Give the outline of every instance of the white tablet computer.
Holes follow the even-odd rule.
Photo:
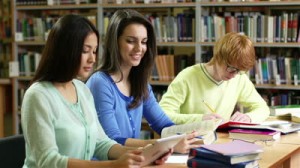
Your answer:
[[[165,138],[157,139],[155,143],[145,147],[143,150],[143,154],[145,158],[145,160],[142,164],[142,166],[148,165],[153,162],[166,153],[172,148],[182,139],[186,136],[186,134],[182,134],[180,135],[176,135],[170,136]]]

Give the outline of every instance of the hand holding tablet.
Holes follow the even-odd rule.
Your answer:
[[[154,144],[150,144],[144,147],[143,150],[143,154],[145,158],[145,160],[142,164],[142,166],[148,165],[158,159],[165,154],[171,149],[181,140],[184,138],[185,138],[186,134],[182,134],[178,135],[174,135],[169,137],[158,139],[156,140]]]

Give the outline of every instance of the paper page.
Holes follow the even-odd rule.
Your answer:
[[[187,163],[188,158],[188,154],[173,154],[167,159],[166,163]]]
[[[215,130],[222,121],[223,120],[217,119],[219,120],[206,120],[204,121],[191,123],[178,125],[174,125],[163,129],[161,135],[162,138],[177,134],[190,133],[194,131],[196,131],[200,134],[198,135],[203,135],[207,134],[207,133]]]

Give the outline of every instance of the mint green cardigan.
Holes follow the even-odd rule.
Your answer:
[[[210,113],[210,109],[203,103],[203,99],[207,103],[215,110],[217,114],[221,115],[225,120],[229,120],[237,103],[243,106],[246,110],[246,114],[250,116],[252,122],[262,122],[269,116],[270,110],[263,98],[259,94],[250,80],[247,74],[238,74],[233,78],[227,81],[217,82],[210,76],[204,67],[204,64],[196,64],[181,71],[172,82],[169,86],[167,91],[163,96],[160,102],[160,105],[166,114],[170,117],[172,121],[178,124],[188,123],[202,120],[203,114]]]
[[[21,113],[21,121],[26,143],[26,158],[23,168],[63,168],[67,167],[68,158],[75,158],[79,159],[90,160],[95,157],[101,160],[108,160],[108,151],[116,142],[108,138],[104,132],[98,121],[93,98],[89,90],[84,83],[78,80],[73,80],[78,96],[78,103],[74,104],[67,102],[54,86],[48,82],[38,82],[29,87],[24,96]]]

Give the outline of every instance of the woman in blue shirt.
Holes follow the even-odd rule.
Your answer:
[[[153,130],[160,134],[163,128],[175,125],[165,114],[160,107],[155,98],[150,85],[148,84],[148,80],[151,73],[155,57],[157,54],[155,33],[152,24],[142,15],[135,10],[126,10],[119,10],[114,13],[110,20],[107,30],[106,38],[104,42],[104,51],[99,69],[89,78],[86,84],[90,89],[94,97],[98,118],[106,133],[109,137],[115,140],[119,143],[128,146],[143,146],[155,140],[139,140],[142,120],[143,116]],[[174,147],[175,152],[186,153],[193,147],[199,147],[195,143],[194,145],[196,133],[189,135]]]
[[[89,76],[93,68],[98,51],[99,35],[97,30],[92,23],[83,16],[75,15],[66,15],[58,20],[51,30],[43,52],[39,66],[33,79],[32,84],[26,92],[23,101],[21,111],[21,119],[23,131],[26,143],[26,158],[23,168],[80,168],[87,167],[91,168],[106,167],[139,167],[144,159],[141,150],[121,146],[107,136],[98,121],[93,98],[89,90],[84,83],[74,78],[79,77],[83,79]],[[101,161],[90,161],[94,157]],[[118,159],[113,161],[106,161],[109,159]],[[156,163],[163,163],[163,161],[159,161]]]

